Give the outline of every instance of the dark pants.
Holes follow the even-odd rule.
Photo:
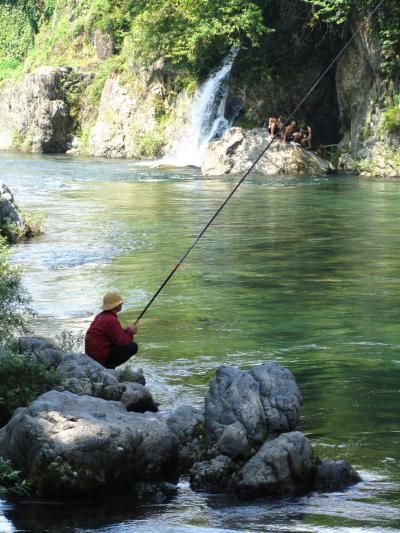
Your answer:
[[[138,346],[136,342],[132,342],[127,345],[123,346],[119,346],[113,345],[111,346],[108,358],[104,365],[107,368],[113,369],[129,360],[132,356],[136,354],[138,350]]]

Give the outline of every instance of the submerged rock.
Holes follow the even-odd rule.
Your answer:
[[[360,476],[353,467],[343,460],[338,461],[326,460],[319,465],[316,472],[314,483],[315,490],[330,491],[342,490],[350,485],[354,484],[362,480]]]
[[[203,175],[239,174],[248,171],[255,160],[272,140],[271,136],[265,128],[258,128],[250,130],[234,127],[226,131],[222,138],[209,144],[204,153],[202,165],[202,171]],[[306,150],[296,143],[287,143],[276,140],[270,146],[252,172],[268,176],[280,174],[291,175],[314,174],[318,175],[330,173],[334,170],[331,164],[311,151]]]
[[[90,493],[100,490],[110,490],[114,487],[131,486],[140,481],[163,481],[176,474],[178,461],[176,438],[165,423],[156,415],[150,414],[128,413],[122,403],[85,396],[80,396],[67,392],[50,391],[41,396],[27,407],[18,409],[11,420],[0,432],[0,456],[12,462],[13,466],[19,470],[38,494],[51,497],[57,495],[66,496]]]

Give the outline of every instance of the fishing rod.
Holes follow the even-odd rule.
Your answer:
[[[135,322],[136,325],[144,315],[172,277],[177,271],[190,253],[204,235],[207,230],[241,185],[280,134],[278,130],[249,168],[240,179],[203,228],[162,283],[139,315]],[[369,21],[385,0],[380,0],[379,2],[364,21],[360,24],[358,29],[351,37],[306,93],[291,113],[284,123],[284,128],[294,118],[295,114],[304,103],[344,52]]]

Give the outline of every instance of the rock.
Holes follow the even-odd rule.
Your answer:
[[[254,456],[245,464],[232,481],[233,490],[243,496],[260,496],[289,494],[311,487],[319,461],[314,453],[309,440],[300,432],[284,433],[271,441],[266,442]]]
[[[120,398],[120,400],[125,406],[128,411],[143,412],[149,411],[150,412],[158,412],[158,407],[153,398],[149,390],[144,386],[138,383],[131,382],[127,382],[120,385],[125,389]]]
[[[118,371],[106,369],[102,365],[85,354],[72,352],[63,352],[53,340],[41,337],[20,337],[19,342],[19,352],[33,357],[50,369],[56,370],[60,377],[60,383],[57,390],[68,391],[80,395],[86,395],[98,397],[108,400],[114,400],[121,401],[129,411],[146,412],[144,411],[156,412],[158,408],[149,390],[141,384],[133,382],[119,382],[118,377],[137,379],[141,381],[145,381],[142,371],[128,371],[126,368]]]
[[[10,223],[15,225],[21,229],[24,225],[24,221],[17,208],[15,203],[13,194],[6,184],[0,182],[0,226]]]
[[[167,418],[166,423],[177,438],[179,445],[179,459],[181,471],[185,472],[190,469],[194,463],[200,461],[204,458],[206,451],[204,432],[204,412],[191,406],[180,406]]]
[[[360,476],[353,467],[343,460],[337,461],[328,460],[322,462],[317,468],[316,475],[314,481],[314,489],[321,491],[337,491],[342,490],[362,480]]]
[[[302,398],[293,375],[290,371],[273,362],[268,362],[254,367],[249,370],[249,374],[260,384],[260,396],[264,411],[269,435],[290,431],[294,430],[297,426],[300,416],[300,409],[302,402]]]
[[[9,423],[0,432],[0,456],[11,461],[14,468],[20,471],[38,495],[50,497],[98,493],[135,484],[142,481],[151,482],[167,480],[176,475],[178,442],[168,427],[157,415],[127,412],[121,403],[85,396],[78,396],[67,391],[63,392],[50,391],[41,396],[27,407],[17,409]]]
[[[91,155],[117,158],[130,157],[140,157],[146,154],[140,152],[146,149],[145,144],[152,137],[156,127],[155,109],[151,94],[146,93],[145,86],[132,91],[128,93],[127,89],[120,84],[117,77],[112,77],[105,82],[100,102],[98,115],[94,126],[89,137],[88,152]]]
[[[204,153],[202,164],[202,171],[203,175],[241,174],[249,170],[253,163],[270,142],[272,138],[266,129],[260,128],[250,130],[234,127],[226,131],[222,138],[209,144]],[[306,150],[295,143],[286,143],[275,141],[270,146],[255,167],[252,172],[268,176],[280,174],[290,175],[313,174],[319,175],[328,173],[334,170],[331,164],[314,153]]]
[[[97,27],[94,32],[93,39],[93,45],[95,49],[97,57],[101,60],[104,60],[108,58],[113,54],[114,48],[114,44],[113,37],[109,34],[101,32]]]
[[[268,436],[295,429],[299,418],[301,399],[294,377],[288,370],[273,362],[267,362],[253,368],[247,372],[225,365],[218,368],[215,377],[211,382],[205,401],[205,429],[207,445],[212,448],[233,458],[244,456],[248,457],[262,445]]]
[[[239,466],[228,457],[223,455],[219,455],[209,461],[205,461],[195,464],[191,470],[190,475],[191,487],[195,490],[220,491],[220,490],[227,489],[233,474],[238,470]]]
[[[63,353],[56,342],[49,338],[39,337],[25,336],[18,339],[18,350],[20,354],[29,355],[33,356],[37,360],[41,362],[47,369],[55,369],[59,364],[63,356]]]
[[[132,382],[139,383],[144,386],[146,383],[145,377],[142,369],[133,369],[128,366],[122,366],[124,367],[119,367],[115,369],[115,375],[119,382]]]
[[[6,81],[0,89],[0,122],[2,126],[0,130],[0,150],[20,149],[27,151],[41,153],[50,153],[65,152],[69,133],[69,115],[68,108],[63,99],[61,88],[61,80],[65,74],[63,70],[58,67],[46,67],[38,67],[35,71],[25,75],[23,79],[17,83],[13,80]]]

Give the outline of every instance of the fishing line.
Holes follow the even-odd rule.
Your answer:
[[[279,135],[279,130],[272,138],[238,182],[207,223],[168,275],[149,301],[134,323],[137,324],[147,311],[169,281],[179,268],[210,226],[244,181]],[[297,105],[284,123],[284,127],[293,119],[295,114],[308,98],[355,38],[379,8],[385,0],[381,0],[371,12],[367,18],[361,23],[358,29],[352,36],[318,78]]]

